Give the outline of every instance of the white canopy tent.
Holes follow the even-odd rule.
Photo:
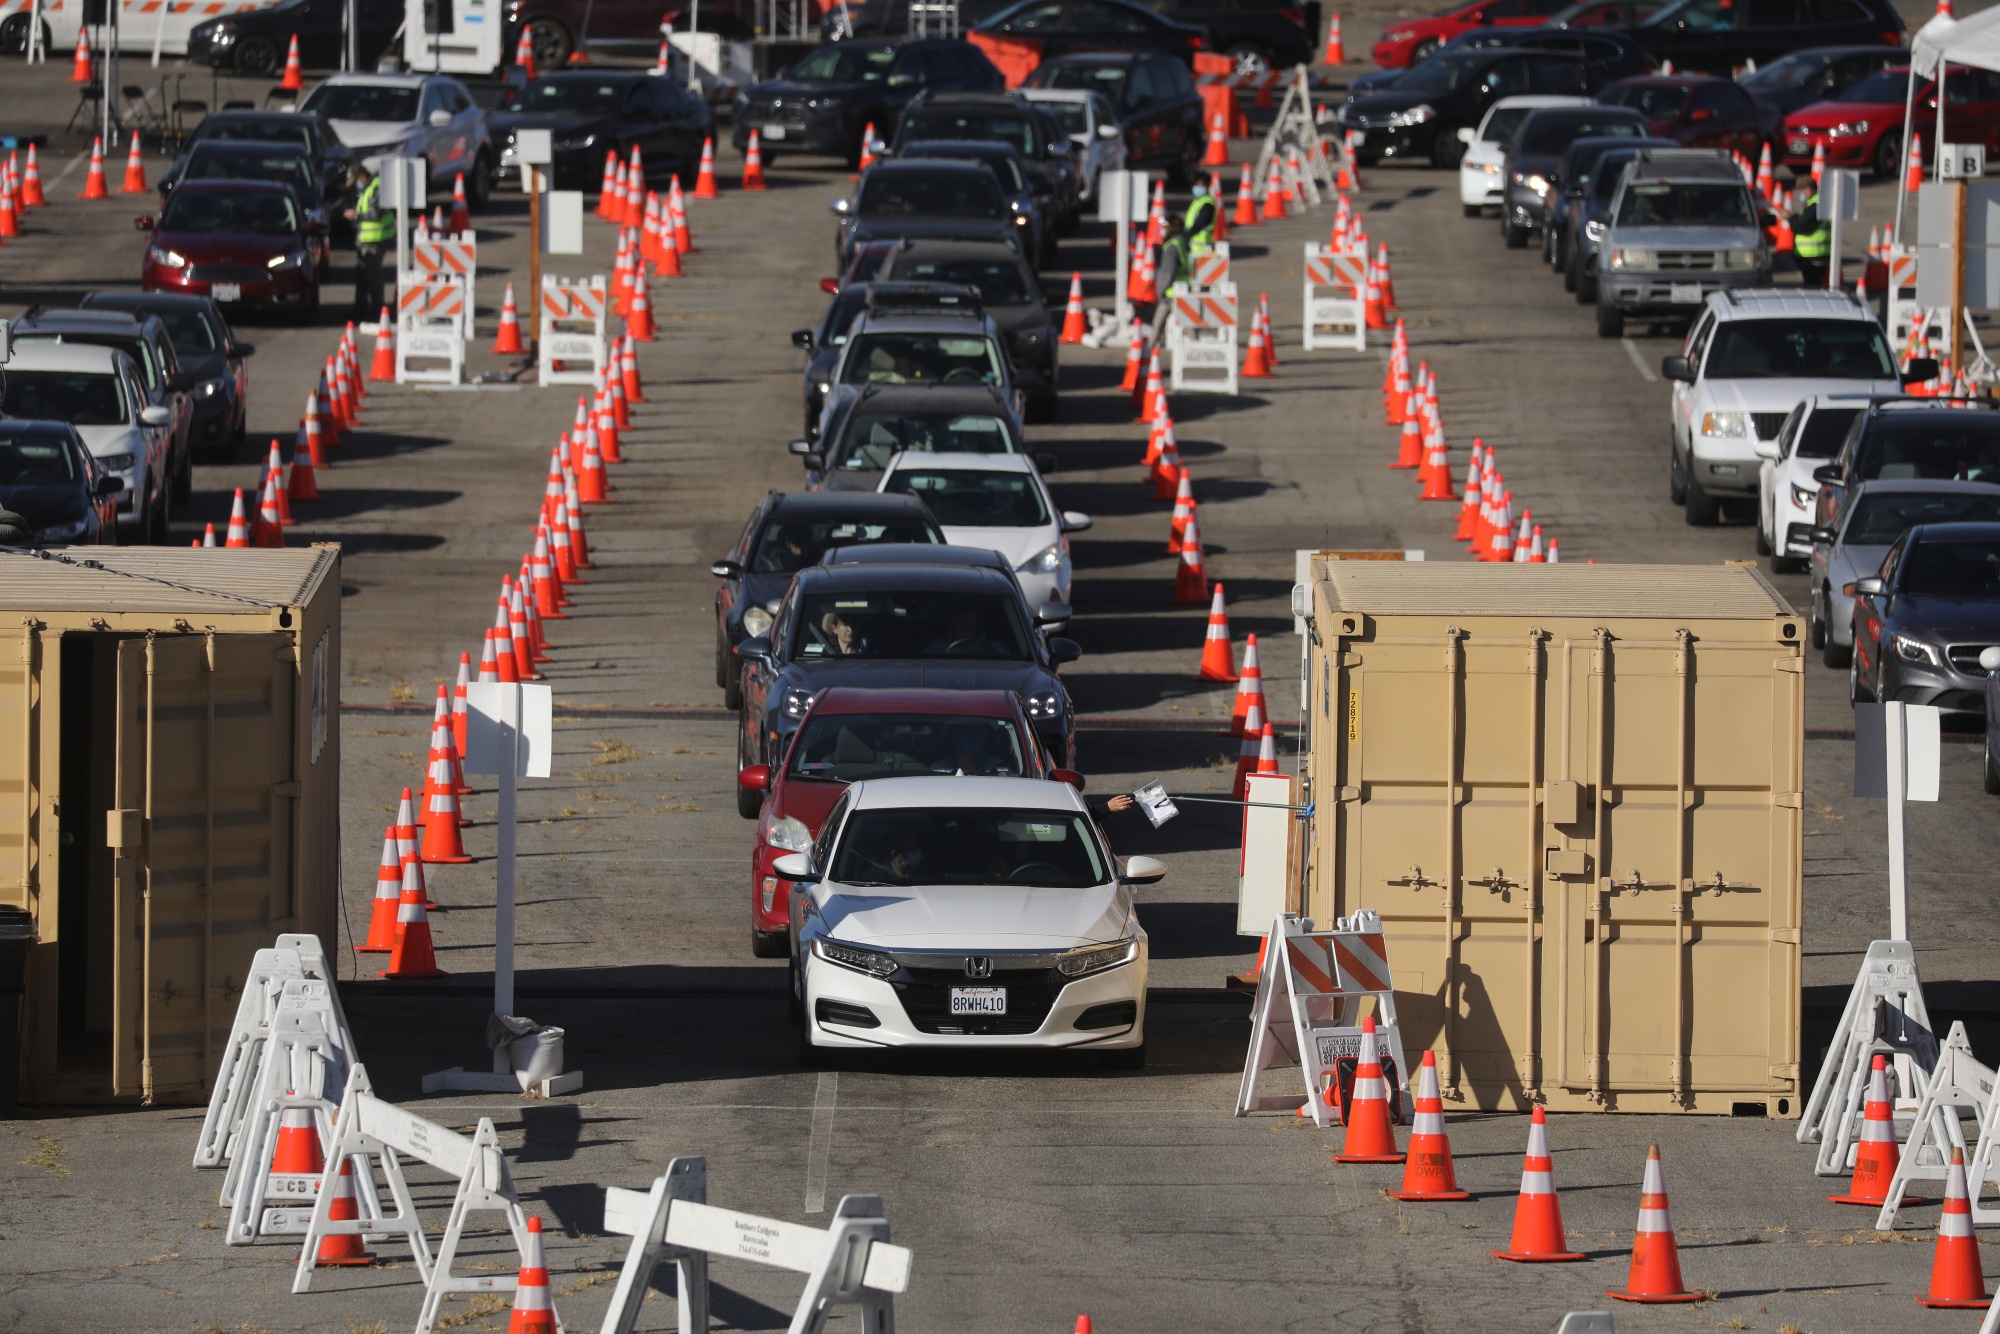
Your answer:
[[[1911,44],[1912,80],[1907,88],[1901,162],[1907,164],[1912,143],[1914,96],[1918,80],[1936,75],[1945,64],[2000,71],[2000,5],[1996,5],[1961,21],[1941,10],[1914,35]],[[1932,162],[1940,160],[1947,130],[1946,100],[1938,99]],[[1904,233],[1908,173],[1906,168],[1899,177],[1895,235],[1900,240]]]

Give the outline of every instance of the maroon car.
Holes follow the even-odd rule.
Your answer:
[[[772,863],[786,854],[808,850],[832,807],[851,782],[889,777],[954,774],[1055,778],[1082,786],[1081,776],[1052,767],[1017,696],[1005,690],[881,689],[837,687],[820,694],[802,720],[782,767],[757,764],[740,770],[739,786],[766,793],[751,866],[751,916],[753,951],[759,957],[783,957],[788,953],[791,882],[775,875]]]
[[[1730,80],[1702,75],[1652,75],[1624,79],[1601,90],[1598,102],[1634,109],[1647,119],[1650,133],[1691,148],[1717,148],[1742,153],[1754,164],[1765,146],[1770,146],[1775,157],[1784,149],[1780,140],[1783,115],[1776,107],[1749,94]]]
[[[277,183],[234,180],[189,180],[172,192],[158,216],[137,218],[136,227],[152,234],[142,262],[142,290],[209,296],[228,313],[252,308],[285,314],[300,323],[309,323],[319,310],[316,255],[325,224],[311,220],[290,188]]]

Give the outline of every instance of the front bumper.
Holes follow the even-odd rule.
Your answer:
[[[1466,206],[1482,206],[1495,205],[1502,202],[1502,175],[1499,163],[1469,165],[1461,164],[1459,172],[1459,191],[1461,203]]]
[[[809,944],[802,942],[801,968],[805,979],[804,1018],[816,1046],[851,1048],[964,1048],[977,1047],[1130,1049],[1144,1043],[1145,997],[1148,962],[1147,943],[1142,935],[1137,956],[1131,962],[1066,984],[1052,969],[1008,970],[998,957],[991,978],[949,977],[943,968],[904,969],[887,981],[812,957]],[[955,1016],[948,1014],[950,986],[1006,988],[1010,1013],[1005,1017]],[[1119,1012],[1116,1007],[1129,1007],[1129,1019],[1099,1027],[1079,1028],[1079,1020],[1097,1025]],[[838,1018],[859,1019],[861,1009],[874,1017],[875,1025],[836,1022]]]
[[[1854,136],[1830,137],[1823,131],[1787,131],[1781,136],[1783,147],[1783,165],[1799,170],[1809,170],[1817,149],[1825,147],[1827,165],[1842,167],[1858,167],[1870,165],[1880,134]],[[1901,126],[1897,125],[1881,132],[1900,134]]]
[[[1517,226],[1530,230],[1538,230],[1545,225],[1547,218],[1547,207],[1544,199],[1525,188],[1509,184],[1505,190],[1503,209],[1507,220]]]
[[[1696,435],[1690,450],[1689,473],[1708,494],[1722,496],[1758,496],[1760,483],[1759,464],[1754,440]]]
[[[239,295],[228,299],[214,295],[219,281],[193,277],[191,268],[176,269],[149,264],[141,284],[146,291],[212,296],[223,309],[260,308],[272,310],[297,309],[309,304],[308,297],[315,284],[309,268],[270,272],[263,278],[235,282]]]
[[[1356,151],[1364,163],[1391,158],[1429,158],[1439,127],[1435,121],[1405,126],[1357,126],[1339,120],[1338,125],[1342,131],[1355,131],[1360,137]]]
[[[1600,269],[1598,276],[1600,300],[1626,314],[1696,316],[1710,295],[1721,290],[1766,287],[1772,282],[1768,264],[1755,269],[1720,273],[1709,271],[1674,273],[1640,272]],[[1675,288],[1682,289],[1683,299],[1675,300]]]
[[[1894,656],[1895,650],[1885,645],[1885,681],[1884,698],[1908,704],[1930,705],[1952,714],[1977,715],[1984,720],[1986,678],[1968,676],[1949,669],[1940,669],[1904,661]]]
[[[747,108],[736,117],[731,141],[740,154],[747,149],[750,131],[755,128],[759,132],[760,154],[767,158],[777,152],[797,152],[843,156],[847,154],[853,137],[847,130],[843,116],[838,113],[800,123],[771,119]],[[878,133],[888,133],[893,126],[878,126]]]

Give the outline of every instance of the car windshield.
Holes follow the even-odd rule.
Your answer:
[[[1114,106],[1118,104],[1127,81],[1129,66],[1123,63],[1098,65],[1044,64],[1036,70],[1029,81],[1032,86],[1054,89],[1073,89],[1099,92]]]
[[[1055,99],[1043,100],[1037,99],[1037,105],[1048,111],[1055,116],[1067,134],[1073,137],[1087,137],[1092,133],[1087,105],[1083,100]]]
[[[1050,518],[1039,487],[1028,473],[916,467],[898,469],[887,478],[885,491],[915,495],[922,499],[941,525],[972,527],[1031,527],[1047,525]]]
[[[300,145],[310,151],[313,147],[311,124],[303,120],[291,122],[273,120],[231,121],[202,124],[196,135],[197,142],[270,142]]]
[[[290,194],[176,190],[170,197],[158,226],[162,233],[235,234],[277,237],[297,235],[302,228],[298,209]]]
[[[245,145],[199,145],[191,155],[182,179],[244,179],[276,182],[292,186],[305,198],[317,193],[317,181],[309,160],[301,153],[281,150],[276,146],[270,151],[260,151]]]
[[[505,104],[509,109],[529,114],[574,114],[597,115],[615,113],[622,108],[628,81],[562,78],[535,80],[519,91],[511,94]]]
[[[1033,155],[1037,149],[1034,125],[1029,118],[1018,113],[985,111],[952,111],[932,109],[908,117],[901,132],[905,140],[986,140],[1006,143],[1024,155]]]
[[[1754,227],[1755,216],[1747,189],[1740,184],[1716,182],[1670,182],[1644,181],[1633,184],[1626,192],[1618,209],[1617,224],[1622,227],[1687,226]]]
[[[1022,194],[1026,188],[1017,162],[1013,158],[965,150],[938,141],[908,141],[900,155],[907,160],[925,158],[980,162],[991,169],[1005,191],[1012,194]]]
[[[1862,495],[1857,501],[1842,534],[1843,543],[1861,546],[1889,546],[1906,531],[1917,524],[1956,522],[2000,522],[2000,498],[1990,494],[1920,493],[1891,493]]]
[[[220,332],[205,312],[196,308],[176,307],[153,310],[149,312],[160,318],[167,331],[169,340],[178,355],[193,356],[217,353],[223,349]]]
[[[842,379],[843,383],[1000,385],[1002,378],[998,350],[986,337],[884,332],[861,334],[844,356]]]
[[[1678,119],[1691,90],[1684,86],[1631,85],[1607,91],[1600,99],[1607,103],[1636,110],[1650,121]]]
[[[326,83],[316,89],[303,105],[302,110],[316,113],[328,120],[367,121],[406,124],[415,121],[419,102],[419,89],[414,87],[343,83],[337,84]]]
[[[1395,93],[1443,94],[1457,91],[1472,78],[1486,69],[1489,63],[1483,54],[1468,54],[1463,57],[1437,56],[1411,69],[1395,82]]]
[[[905,659],[939,658],[1016,661],[1030,661],[1029,639],[1015,599],[996,594],[969,594],[956,589],[949,591],[888,592],[836,591],[802,597],[792,657],[807,661],[841,657]]]
[[[899,281],[926,281],[970,286],[977,289],[982,303],[989,307],[1025,305],[1035,301],[1019,263],[1011,257],[991,259],[916,256],[897,259],[894,277]]]
[[[834,82],[838,83],[879,82],[886,80],[898,54],[894,46],[860,47],[844,42],[821,46],[796,64],[788,76],[793,80],[803,82]]]
[[[2000,422],[1977,425],[1879,427],[1864,438],[1856,471],[1859,480],[1960,480],[2000,482]]]
[[[1793,457],[1827,459],[1837,455],[1848,431],[1859,412],[1859,408],[1821,408],[1810,414],[1793,448]]]
[[[861,810],[848,817],[835,856],[830,878],[843,885],[912,887],[1013,885],[1080,890],[1103,884],[1109,879],[1107,858],[1086,815],[1063,810],[934,807]]]
[[[1907,68],[1881,71],[1866,77],[1832,99],[1840,102],[1884,104],[1902,104],[1909,94],[1910,72]]]
[[[2000,543],[1989,539],[1933,539],[1920,542],[1907,552],[1901,566],[1900,591],[1908,596],[1987,601],[2000,599]]]
[[[898,452],[1003,454],[1016,452],[1011,431],[999,415],[988,413],[902,411],[856,414],[846,429],[831,467],[840,471],[881,471]]]
[[[11,369],[4,374],[4,392],[0,394],[0,412],[13,417],[35,420],[66,422],[74,426],[119,425],[128,422],[127,407],[117,376],[100,372],[66,371],[42,371]]]
[[[788,773],[791,777],[851,782],[890,776],[961,773],[976,776],[1026,777],[1021,737],[1013,724],[1005,718],[934,714],[845,714],[813,715],[790,750]]]
[[[887,543],[934,544],[937,540],[929,526],[913,521],[872,522],[848,520],[817,521],[779,520],[765,526],[750,568],[755,573],[793,573],[816,564],[829,548]]]
[[[1493,111],[1487,119],[1482,132],[1482,139],[1511,149],[1514,135],[1535,108],[1524,106],[1500,108]]]
[[[1806,90],[1832,63],[1831,56],[1796,53],[1782,57],[1740,80],[1740,86],[1756,94],[1786,93]]]
[[[123,337],[105,333],[74,332],[46,333],[30,330],[17,336],[17,341],[24,343],[83,345],[102,346],[125,352],[133,360],[150,390],[158,387],[159,373],[149,349],[142,338],[135,335]]]
[[[1797,320],[1763,319],[1728,322],[1719,327],[1701,374],[1708,379],[1814,378],[1828,379],[1894,380],[1897,374],[1879,327],[1871,320]]]
[[[1000,219],[1006,212],[996,180],[991,174],[957,170],[943,171],[917,169],[892,172],[871,172],[862,190],[857,210],[863,217],[939,217],[984,220]]]
[[[0,433],[0,486],[42,486],[67,484],[77,480],[77,464],[65,439],[49,434],[38,432],[31,434]]]
[[[1646,126],[1626,117],[1563,116],[1538,118],[1528,125],[1516,150],[1519,154],[1549,156],[1558,155],[1576,140],[1586,138],[1642,138],[1648,133]]]

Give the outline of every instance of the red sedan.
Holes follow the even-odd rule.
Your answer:
[[[819,695],[800,724],[783,766],[753,765],[740,770],[738,782],[745,789],[765,792],[751,868],[751,916],[753,951],[759,958],[788,955],[791,882],[775,875],[772,864],[787,853],[807,851],[839,797],[851,782],[896,776],[951,774],[1055,778],[1081,785],[1081,776],[1052,767],[1017,696],[1007,691],[894,690],[839,687]]]
[[[1569,4],[1570,0],[1475,0],[1475,3],[1453,7],[1430,16],[1400,21],[1387,28],[1372,49],[1371,56],[1383,68],[1402,68],[1423,61],[1445,43],[1462,34],[1483,27],[1537,27]]]
[[[1767,143],[1776,154],[1783,119],[1777,108],[1746,93],[1733,81],[1704,75],[1650,75],[1625,79],[1606,88],[1598,95],[1599,102],[1634,109],[1647,118],[1650,133],[1692,148],[1717,148],[1741,153],[1754,164]]]
[[[152,235],[141,266],[144,291],[210,296],[227,312],[249,307],[287,314],[302,324],[310,322],[319,307],[316,253],[325,225],[310,220],[289,187],[276,183],[233,180],[185,180],[170,196],[158,217],[140,217],[135,226]]]
[[[1879,177],[1895,178],[1901,166],[1904,109],[1911,76],[1909,68],[1893,68],[1864,78],[1834,99],[1805,106],[1786,118],[1783,135],[1784,162],[1798,170],[1808,169],[1817,148],[1824,145],[1829,166],[1870,169]],[[1945,76],[1945,131],[1951,143],[1983,143],[1990,149],[2000,146],[2000,73],[1951,66]],[[1934,138],[1937,110],[1936,81],[1925,79],[1916,92],[1912,117],[1913,134],[1930,142]]]

